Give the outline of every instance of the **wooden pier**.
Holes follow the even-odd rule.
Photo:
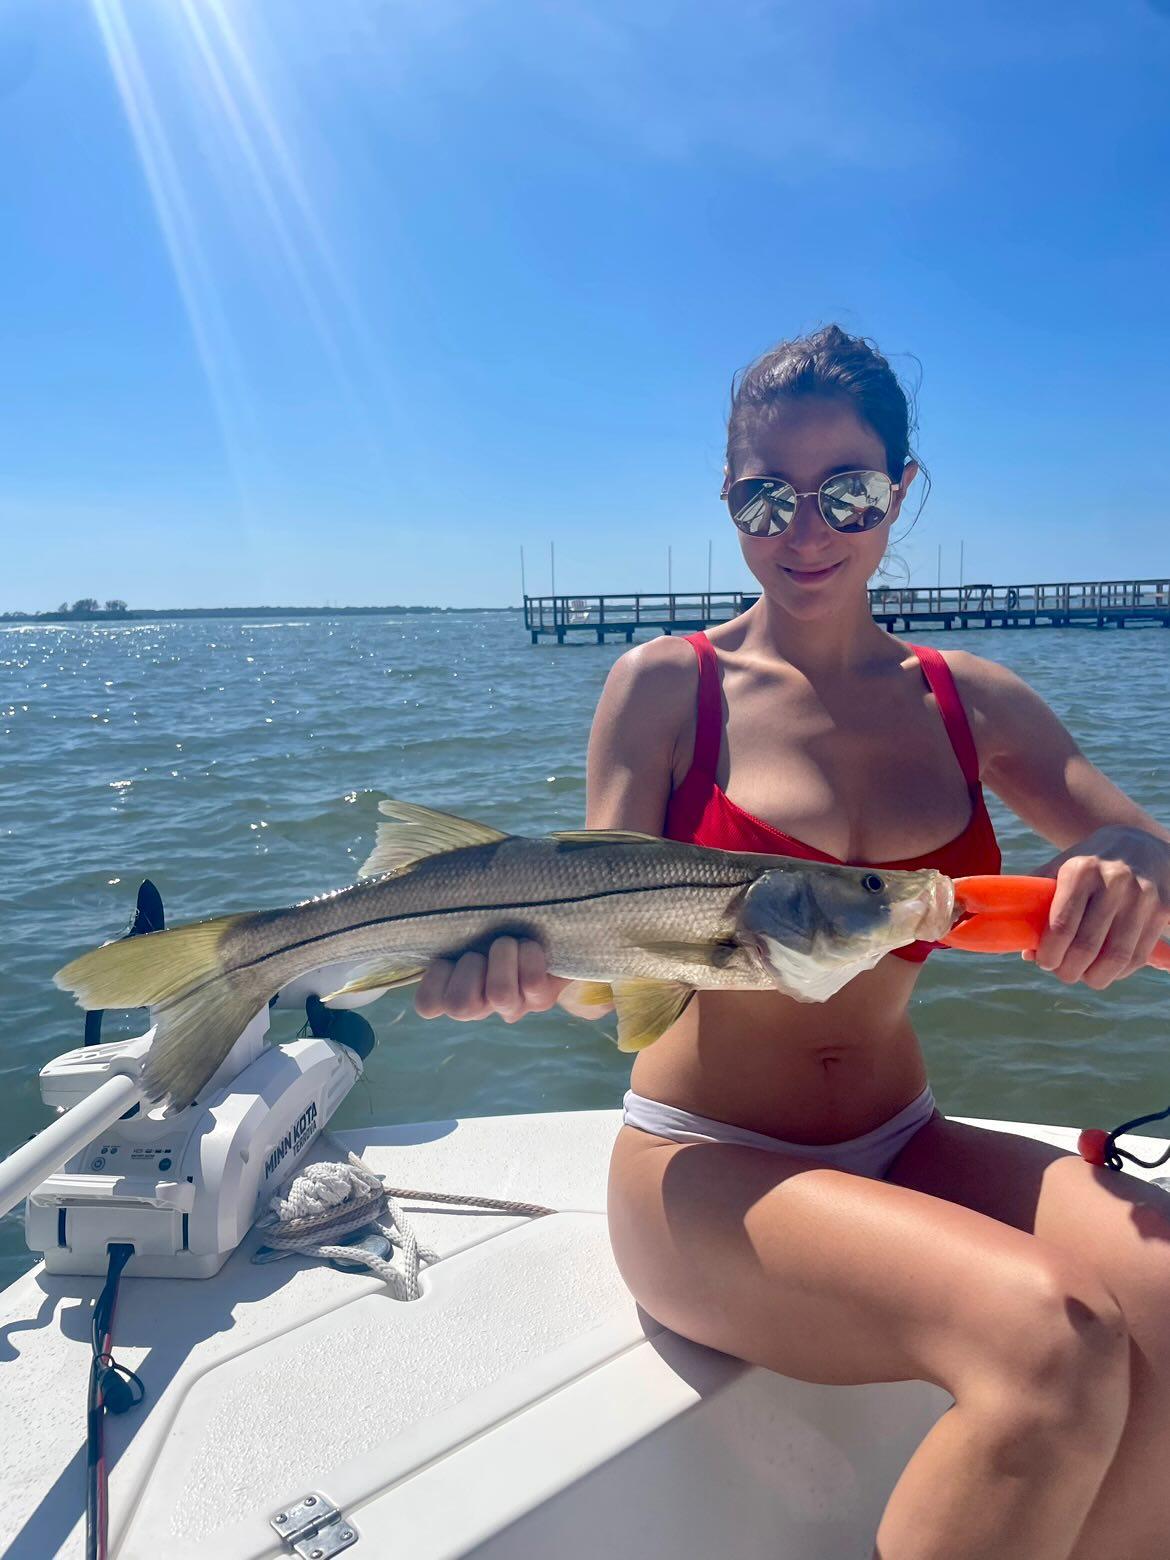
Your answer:
[[[1170,628],[1170,579],[1157,579],[1012,585],[1004,586],[978,583],[947,587],[889,586],[869,590],[870,607],[876,621],[893,633],[926,629],[1010,628],[1159,625]],[[562,645],[569,636],[584,634],[602,644],[610,637],[623,637],[628,644],[637,632],[689,633],[732,619],[758,600],[758,592],[733,591],[688,593],[613,593],[579,596],[524,596],[524,621],[533,645],[550,636]]]

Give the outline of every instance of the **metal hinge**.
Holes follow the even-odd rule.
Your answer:
[[[302,1560],[327,1560],[357,1542],[358,1535],[351,1522],[323,1496],[317,1493],[311,1493],[270,1520],[271,1526]]]

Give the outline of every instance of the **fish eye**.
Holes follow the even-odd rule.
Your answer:
[[[882,878],[875,873],[867,873],[861,880],[862,887],[868,892],[873,893],[880,893],[884,888],[884,882]]]

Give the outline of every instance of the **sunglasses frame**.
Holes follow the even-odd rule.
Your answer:
[[[902,490],[902,484],[891,479],[888,474],[873,468],[858,468],[854,470],[835,473],[824,480],[816,490],[801,493],[785,478],[761,476],[740,478],[734,483],[725,482],[721,496],[727,503],[733,524],[745,535],[755,538],[781,535],[791,527],[792,519],[778,525],[771,500],[765,499],[769,509],[769,531],[757,531],[741,523],[731,508],[731,498],[735,488],[742,482],[750,481],[780,485],[788,488],[795,498],[794,519],[801,499],[816,497],[818,512],[829,528],[839,535],[861,535],[877,529],[888,520],[896,497]],[[876,524],[859,530],[835,525],[826,514],[823,498],[824,490],[829,484],[851,476],[865,476],[870,474],[882,476],[890,483],[890,501],[886,512]]]

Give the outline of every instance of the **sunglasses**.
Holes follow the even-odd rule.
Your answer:
[[[872,530],[886,520],[895,496],[902,488],[885,473],[868,469],[836,474],[827,478],[814,493],[800,493],[785,479],[770,477],[748,477],[737,480],[724,492],[732,520],[739,529],[749,536],[774,536],[785,532],[795,516],[800,498],[816,496],[821,516],[832,529],[841,533],[858,533]]]

